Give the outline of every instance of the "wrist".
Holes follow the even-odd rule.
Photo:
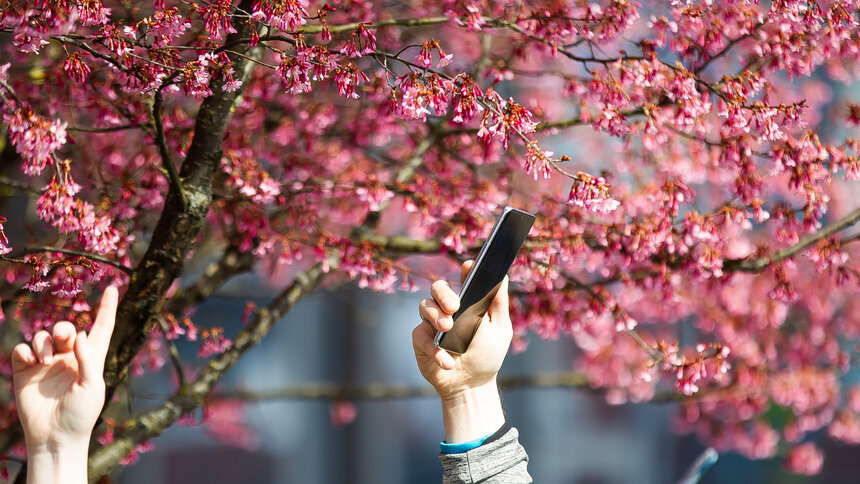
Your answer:
[[[34,445],[27,445],[28,472],[27,484],[87,483],[88,440],[83,440],[78,442],[51,442]]]
[[[504,424],[505,420],[500,397],[495,379],[476,387],[470,387],[441,396],[446,443],[458,443],[471,441],[491,434],[498,430]]]

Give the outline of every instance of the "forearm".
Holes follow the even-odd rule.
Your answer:
[[[492,434],[496,431],[505,423],[505,419],[495,378],[493,380],[479,387],[470,388],[449,396],[442,397],[442,406],[446,443],[457,443],[466,442]]]
[[[45,445],[27,449],[28,461],[27,484],[87,484],[87,470],[88,448],[86,442],[75,445],[67,445],[61,446]]]

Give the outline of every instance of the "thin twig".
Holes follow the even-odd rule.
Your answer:
[[[177,348],[174,342],[168,337],[169,329],[163,317],[157,317],[158,324],[163,334],[165,343],[168,349],[168,353],[178,378],[180,387],[180,391],[184,391],[187,387],[187,382],[185,374]]]
[[[180,177],[172,160],[166,141],[163,124],[161,117],[162,105],[163,100],[160,88],[156,90],[152,107],[152,118],[156,129],[155,140],[168,175],[168,180],[181,202],[183,210],[187,209],[187,201]]]
[[[139,128],[143,129],[146,125],[144,125],[135,123],[131,124],[109,127],[96,127],[74,126],[67,127],[67,131],[71,131],[91,133],[107,133],[125,130],[135,129]]]
[[[28,262],[20,258],[24,256],[37,253],[48,252],[62,253],[63,254],[83,257],[93,261],[109,265],[129,274],[134,273],[133,269],[118,262],[106,258],[100,255],[74,250],[70,249],[41,246],[35,246],[23,249],[7,256],[0,256],[3,259],[12,262],[28,264]]]

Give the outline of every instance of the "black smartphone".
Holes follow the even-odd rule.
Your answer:
[[[437,333],[434,342],[436,346],[458,354],[464,354],[506,275],[514,261],[532,226],[535,219],[535,215],[507,206],[496,222],[488,238],[482,247],[462,286],[460,293],[460,307],[453,317],[454,324],[451,330]]]

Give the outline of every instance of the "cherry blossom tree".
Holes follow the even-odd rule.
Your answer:
[[[121,287],[122,297],[106,370],[109,396],[135,377],[173,363],[178,376],[174,395],[150,412],[100,424],[89,466],[94,479],[149,447],[149,440],[206,406],[205,415],[231,411],[211,397],[221,377],[309,292],[351,281],[374,292],[413,291],[475,253],[504,204],[537,213],[536,226],[512,270],[517,351],[532,337],[560,339],[578,349],[573,366],[580,384],[601,391],[612,404],[669,398],[680,402],[677,426],[711,445],[755,458],[782,457],[793,472],[816,474],[827,458],[806,436],[818,430],[839,441],[860,444],[860,388],[841,379],[853,369],[860,331],[857,189],[860,111],[849,92],[860,72],[860,15],[854,1],[709,1],[454,0],[401,2],[277,0],[206,1],[1,0],[0,10],[0,111],[4,128],[0,184],[6,192],[29,195],[33,222],[0,198],[2,331],[29,336],[61,319],[89,325],[89,297],[111,283]],[[235,335],[196,319],[193,310],[227,282],[251,271],[283,287],[266,307],[247,306],[245,327]],[[0,455],[13,453],[21,438],[11,398],[0,399]],[[198,361],[182,361],[174,347],[177,339],[199,342]],[[0,379],[8,386],[8,365],[2,364]],[[208,265],[192,274],[189,264]],[[337,415],[351,409],[340,401]]]

